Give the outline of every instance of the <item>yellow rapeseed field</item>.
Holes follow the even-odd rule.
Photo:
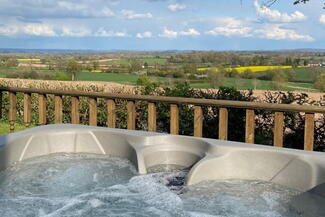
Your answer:
[[[39,62],[42,60],[34,58],[32,59],[25,58],[23,59],[17,59],[17,61],[22,62]]]
[[[279,69],[285,69],[292,68],[292,66],[244,66],[246,67],[241,67],[225,68],[225,69],[230,71],[231,70],[236,70],[240,73],[246,71],[246,70],[250,70],[254,72],[258,72],[270,70],[275,69],[281,68]],[[210,69],[215,70],[217,71],[218,69],[214,67],[215,68],[199,68],[196,70],[201,71],[205,71]]]

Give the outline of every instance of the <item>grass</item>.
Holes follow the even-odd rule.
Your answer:
[[[136,84],[139,77],[141,77],[141,75],[129,74],[106,73],[88,72],[85,71],[85,72],[80,73],[78,79],[82,81],[99,81],[114,82],[124,84],[134,85]],[[162,82],[166,80],[167,80],[167,78],[159,77],[151,77],[155,80],[161,81]]]
[[[9,132],[9,123],[4,121],[1,121],[0,124],[0,135],[8,134]],[[15,128],[15,132],[21,131],[27,129],[23,124],[16,123]],[[29,126],[32,127],[36,127],[34,126]]]
[[[313,82],[314,76],[316,75],[312,74],[316,71],[319,73],[325,73],[325,67],[316,67],[318,68],[313,68],[312,70],[309,68],[295,68],[294,70],[296,74],[295,75],[295,80],[298,81],[309,82]]]
[[[79,75],[79,80],[90,81],[103,81],[114,82],[118,83],[125,84],[135,85],[137,80],[140,76],[139,75],[127,74],[104,73],[84,72]],[[255,89],[255,85],[254,80],[250,79],[244,79],[226,78],[223,86],[231,87],[235,87],[242,90],[249,89]],[[286,84],[279,89],[286,91],[314,91],[313,84],[309,83],[291,82]],[[265,90],[277,90],[271,81],[257,80],[256,83],[256,89]],[[202,88],[204,89],[213,87],[207,82],[203,81],[200,83],[192,83],[190,87],[197,88]],[[153,78],[162,82],[167,80],[169,78]],[[175,81],[180,79],[172,79]]]
[[[85,71],[79,74],[79,80],[84,81],[101,81],[114,82],[124,84],[135,85],[140,75],[130,74],[121,74],[109,73],[91,72]],[[292,82],[285,84],[285,86],[280,87],[280,90],[287,91],[316,91],[313,88],[313,83],[311,83],[312,77],[308,68],[295,68],[296,74],[296,80],[300,82]],[[253,80],[249,79],[244,79],[226,78],[223,86],[231,87],[235,87],[242,90],[247,89],[255,89],[255,85]],[[277,90],[273,85],[271,81],[258,80],[256,83],[256,89],[265,90]],[[194,88],[212,88],[209,82],[204,81],[197,83],[193,83],[190,85]],[[15,71],[20,70],[17,68],[13,68],[8,70],[8,69],[0,70],[0,76],[4,78],[6,74],[11,71]],[[163,82],[170,79],[168,78],[158,77],[154,79]],[[39,70],[40,72],[55,73],[55,71],[44,69],[43,70]],[[325,74],[325,68],[321,68],[317,71],[323,70]],[[171,79],[175,81],[180,79]],[[262,71],[258,73],[263,73]]]
[[[136,84],[136,82],[139,77],[139,75],[128,74],[124,74],[106,73],[88,72],[82,72],[81,74],[80,72],[78,79],[84,81],[101,81],[114,82],[126,84]]]

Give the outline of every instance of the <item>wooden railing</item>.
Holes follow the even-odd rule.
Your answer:
[[[116,128],[116,107],[115,100],[121,99],[127,101],[127,129],[132,130],[136,129],[136,110],[135,101],[144,101],[148,102],[148,130],[153,132],[156,131],[156,122],[157,116],[156,107],[156,103],[161,102],[170,104],[170,134],[179,134],[179,105],[185,104],[194,106],[194,136],[198,137],[202,137],[203,133],[203,117],[202,106],[215,106],[219,108],[219,131],[218,135],[220,140],[227,140],[228,136],[228,108],[241,108],[246,109],[246,118],[245,141],[248,143],[254,143],[255,119],[255,110],[275,111],[274,126],[274,138],[273,142],[274,146],[283,147],[284,119],[284,112],[301,112],[305,113],[305,122],[304,145],[304,150],[313,150],[314,144],[315,113],[321,113],[325,114],[325,107],[298,105],[258,103],[259,102],[251,102],[220,100],[156,96],[132,95],[92,92],[68,91],[17,88],[0,88],[0,108],[2,108],[3,92],[9,92],[9,112],[8,116],[10,127],[10,132],[14,132],[17,112],[16,107],[17,100],[16,93],[24,93],[24,109],[23,113],[25,126],[29,126],[31,119],[31,93],[38,94],[39,110],[39,125],[46,125],[47,94],[54,95],[54,109],[55,123],[60,124],[63,120],[63,105],[62,96],[71,96],[71,124],[79,124],[80,119],[79,108],[79,97],[88,97],[89,111],[89,125],[93,126],[97,126],[97,98],[102,98],[106,100],[107,104],[107,126],[111,128]]]

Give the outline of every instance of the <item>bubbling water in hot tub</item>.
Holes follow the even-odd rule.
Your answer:
[[[220,181],[209,181],[186,187],[184,182],[187,172],[174,167],[172,172],[159,172],[163,168],[153,168],[150,175],[138,175],[136,169],[128,160],[100,155],[88,154],[54,154],[27,160],[16,164],[0,173],[0,217],[20,217],[45,216],[49,217],[76,216],[94,217],[101,216],[185,216],[252,217],[294,217],[303,216],[289,206],[289,200],[300,192],[267,182],[234,180]]]

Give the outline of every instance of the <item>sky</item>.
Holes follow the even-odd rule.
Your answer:
[[[292,5],[293,0],[279,0],[269,8],[265,6],[265,0],[27,0],[0,0],[0,48],[49,49],[108,50],[269,50],[310,48],[319,49],[325,49],[325,17],[324,0],[311,0],[308,4]]]

